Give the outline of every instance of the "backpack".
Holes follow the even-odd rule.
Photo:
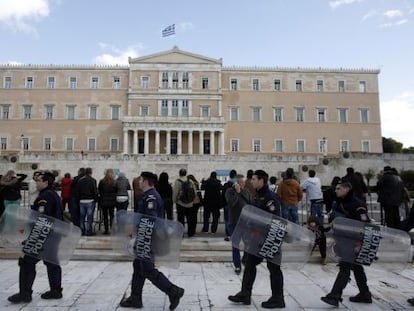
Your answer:
[[[181,188],[178,194],[178,200],[186,204],[193,202],[196,194],[195,193],[193,186],[191,182],[187,180],[188,181],[183,181],[179,179],[177,180],[179,180],[181,184]]]

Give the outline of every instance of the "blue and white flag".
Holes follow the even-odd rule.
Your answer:
[[[172,35],[176,34],[175,33],[175,24],[173,24],[169,26],[162,30],[162,37],[166,37]]]

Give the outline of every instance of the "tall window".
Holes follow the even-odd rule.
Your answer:
[[[77,78],[75,77],[70,77],[69,80],[69,88],[72,89],[76,89],[77,87]]]
[[[189,116],[189,104],[188,100],[182,100],[182,116],[187,117]]]
[[[281,153],[282,151],[283,153],[283,140],[279,139],[276,139],[275,142],[275,152]]]
[[[319,139],[318,141],[318,145],[319,153],[324,153],[322,154],[326,155],[328,148],[327,150],[328,144],[327,146],[328,142],[326,139],[327,138],[322,138],[324,139]]]
[[[183,72],[182,79],[182,84],[184,89],[188,89],[189,87],[189,73],[187,72]]]
[[[120,107],[118,106],[111,106],[111,119],[114,120],[119,120],[120,116]]]
[[[359,81],[359,92],[361,93],[365,93],[366,91],[366,81]]]
[[[260,90],[259,79],[253,79],[252,82],[252,89],[256,91],[259,91]]]
[[[47,105],[46,108],[46,119],[53,119],[53,108],[55,108],[51,105]]]
[[[9,119],[10,107],[9,105],[2,105],[0,106],[1,110],[1,118],[4,119]]]
[[[238,86],[237,79],[234,79],[234,78],[230,80],[230,86],[231,90],[237,90],[238,88]]]
[[[25,150],[29,150],[29,138],[27,137],[23,137],[21,141],[21,143],[24,151]]]
[[[168,100],[162,100],[161,105],[161,116],[168,116]]]
[[[65,147],[67,151],[73,151],[74,149],[74,141],[73,137],[67,137],[65,140]]]
[[[363,140],[362,143],[362,152],[370,152],[370,141],[368,140]]]
[[[261,121],[261,108],[259,107],[252,107],[252,121],[258,122]]]
[[[201,109],[201,117],[209,117],[210,115],[210,107],[208,106],[202,106]]]
[[[48,89],[54,89],[55,87],[55,77],[53,76],[48,76],[47,81],[47,85]]]
[[[163,72],[162,75],[162,88],[168,88],[168,72]]]
[[[347,123],[348,121],[348,109],[346,108],[340,108],[338,109],[339,117],[339,122],[343,123]]]
[[[111,152],[117,152],[119,149],[119,139],[117,138],[111,138],[110,141],[110,148]]]
[[[297,141],[297,152],[304,153],[305,151],[305,140],[300,139],[298,140]]]
[[[98,89],[99,87],[99,81],[98,77],[92,77],[91,80],[91,88],[94,89]]]
[[[345,92],[345,81],[343,80],[339,80],[338,83],[338,92]]]
[[[32,89],[34,85],[34,78],[32,77],[27,77],[26,80],[26,88],[28,89]]]
[[[149,114],[149,106],[140,106],[140,116],[148,116]]]
[[[319,92],[323,92],[324,90],[324,81],[322,80],[317,80],[316,85],[317,83],[317,91]]]
[[[172,87],[175,89],[179,88],[178,87],[178,72],[173,72],[172,81]]]
[[[360,111],[360,119],[361,123],[368,123],[369,121],[369,110],[365,108],[361,108]]]
[[[238,121],[239,119],[239,107],[230,107],[230,121]]]
[[[298,108],[295,108],[296,116],[296,121],[299,122],[304,122],[304,108],[300,107],[296,107]]]
[[[207,77],[203,77],[202,80],[202,89],[208,89],[209,87],[209,81]]]
[[[90,106],[89,109],[89,119],[92,120],[97,120],[97,106]]]
[[[253,139],[253,152],[261,152],[261,140],[259,139]]]
[[[340,140],[340,151],[343,152],[348,152],[349,150],[349,140]]]
[[[75,118],[75,106],[73,105],[69,105],[71,106],[67,106],[67,119],[70,120],[74,120]]]
[[[231,139],[231,152],[238,152],[239,150],[239,139]]]
[[[7,75],[4,79],[4,88],[9,89],[12,87],[12,77],[8,76]]]
[[[51,146],[52,140],[50,137],[45,137],[44,140],[44,150],[51,150]]]
[[[24,119],[31,119],[32,110],[32,106],[26,105],[24,106],[23,107]]]
[[[172,100],[172,104],[171,115],[174,116],[178,116],[178,100]]]
[[[0,140],[0,150],[7,150],[7,138],[3,137],[1,137]]]
[[[279,79],[275,79],[274,82],[274,90],[277,91],[281,91],[281,80]]]
[[[295,84],[296,86],[296,90],[297,92],[301,92],[302,90],[302,80],[296,80]]]
[[[324,108],[317,108],[317,118],[318,122],[326,122],[326,109]]]
[[[283,120],[283,108],[279,107],[275,108],[274,109],[274,118],[275,122],[282,122]]]
[[[88,151],[95,151],[96,149],[96,138],[88,138],[88,147],[87,145]]]
[[[145,76],[141,77],[141,88],[146,89],[150,88],[149,87],[149,78],[148,76]]]
[[[121,82],[120,77],[116,76],[113,77],[112,88],[115,89],[119,89],[121,86]]]

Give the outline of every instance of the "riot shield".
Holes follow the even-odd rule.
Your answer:
[[[364,266],[370,266],[374,263],[377,263],[387,270],[396,271],[402,270],[412,258],[411,249],[411,239],[407,232],[370,223],[366,223],[342,217],[338,217],[334,219],[332,229],[333,241],[329,248],[328,256],[334,259]]]
[[[0,220],[0,245],[4,248],[20,250],[25,254],[51,263],[62,265],[69,261],[76,247],[81,236],[81,231],[79,228],[50,216],[45,215],[33,210],[18,207],[16,210],[6,210]]]
[[[303,227],[251,205],[245,205],[243,209],[235,229],[231,237],[233,247],[241,249],[244,244],[244,251],[253,255],[264,258],[276,264],[286,266],[297,269],[302,267],[309,259],[315,240],[315,234],[307,228]]]
[[[181,223],[152,216],[122,210],[117,212],[112,228],[112,240],[113,248],[119,250],[126,251],[129,256],[143,260],[152,262],[158,265],[162,265],[174,268],[178,268],[180,259],[181,242],[184,229]]]

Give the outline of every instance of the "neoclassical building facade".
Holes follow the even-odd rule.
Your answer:
[[[27,153],[117,153],[150,155],[167,154],[184,155],[267,154],[292,154],[337,155],[346,151],[355,152],[382,153],[381,124],[380,119],[378,81],[379,70],[363,69],[225,67],[221,59],[215,59],[181,50],[175,46],[171,50],[132,59],[124,66],[70,65],[0,65],[0,154]]]

